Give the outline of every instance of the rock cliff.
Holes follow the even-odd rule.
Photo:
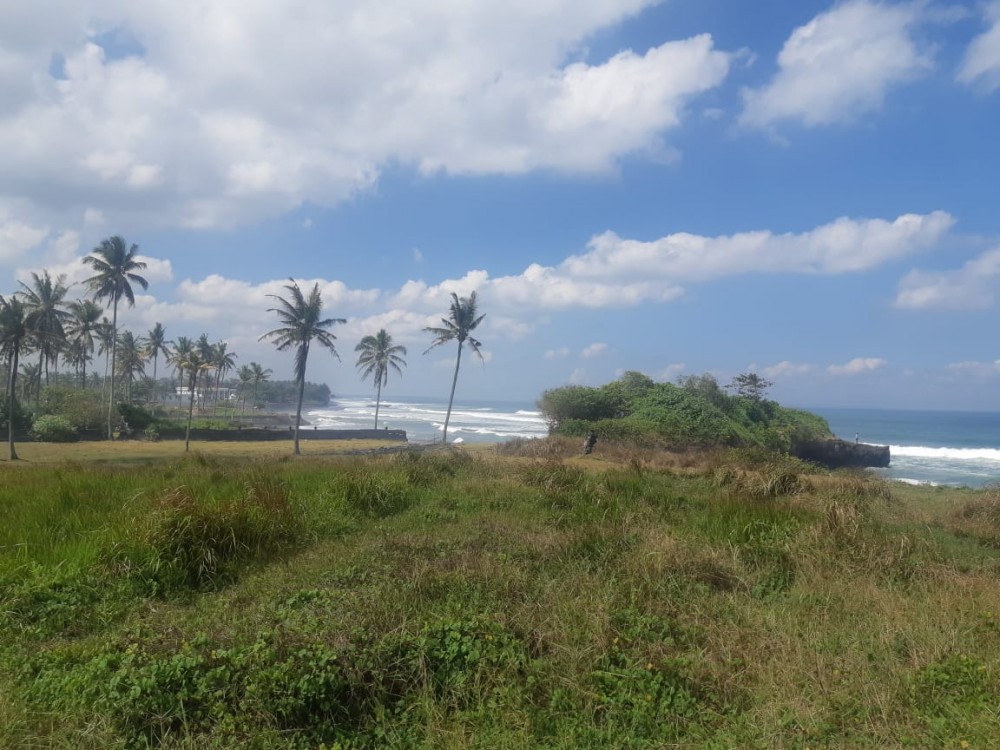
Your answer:
[[[792,454],[799,458],[820,464],[832,469],[843,468],[888,467],[890,462],[890,446],[881,446],[850,442],[838,439],[805,441],[793,448]]]

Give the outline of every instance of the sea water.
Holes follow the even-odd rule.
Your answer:
[[[507,401],[465,401],[454,402],[448,429],[448,442],[499,442],[515,438],[538,438],[548,435],[548,425],[539,411],[530,403]],[[401,429],[406,431],[410,442],[429,442],[441,440],[447,411],[447,402],[420,398],[394,398],[381,401],[379,409],[378,429]],[[331,401],[327,408],[310,410],[305,419],[321,428],[340,429],[371,429],[376,425],[374,421],[376,404],[374,398],[362,396],[343,396]]]
[[[826,418],[835,434],[843,439],[890,446],[891,466],[879,472],[891,479],[912,483],[977,487],[1000,482],[1000,413],[947,412],[828,408],[809,409]],[[532,403],[517,401],[472,401],[459,399],[454,403],[448,433],[449,442],[499,442],[514,438],[536,438],[548,435],[548,426],[543,416]],[[378,428],[405,429],[411,442],[426,443],[441,439],[447,407],[447,400],[394,397],[381,402]],[[331,401],[327,407],[309,411],[305,419],[321,428],[346,429],[370,429],[374,426],[375,400],[370,396],[343,396]]]
[[[980,412],[916,411],[832,408],[814,408],[810,410],[826,418],[833,432],[844,440],[857,440],[864,443],[890,446],[890,468],[878,471],[889,478],[910,483],[977,487],[1000,482],[1000,413]]]

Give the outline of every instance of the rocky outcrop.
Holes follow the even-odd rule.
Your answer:
[[[793,448],[792,454],[801,459],[817,463],[832,469],[845,468],[888,467],[890,462],[890,447],[850,442],[838,439],[804,441]]]

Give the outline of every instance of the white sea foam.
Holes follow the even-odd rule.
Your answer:
[[[463,439],[478,442],[504,440],[514,438],[534,438],[547,436],[548,426],[540,412],[526,409],[504,409],[498,406],[475,406],[456,404],[452,411],[449,426],[449,437],[461,435]],[[379,428],[388,425],[394,429],[406,430],[411,440],[431,440],[442,433],[447,405],[424,401],[411,401],[391,400],[381,402],[379,410]],[[346,397],[336,399],[328,408],[309,411],[308,419],[317,426],[338,429],[374,427],[375,401],[369,398]]]
[[[960,448],[913,446],[902,446],[890,445],[890,454],[891,458],[904,457],[966,461],[987,461],[1000,463],[1000,449],[986,448]]]
[[[918,486],[929,486],[936,487],[941,486],[939,482],[925,480],[921,480],[903,477],[896,477],[891,481],[894,481],[909,485]]]

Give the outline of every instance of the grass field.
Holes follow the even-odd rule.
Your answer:
[[[601,447],[593,457],[575,457],[576,443],[552,441],[479,450],[427,451],[375,457],[335,455],[349,446],[304,442],[305,457],[291,458],[287,445],[207,444],[190,456],[176,455],[172,444],[24,446],[25,463],[0,466],[0,743],[4,747],[118,748],[992,748],[1000,745],[1000,492],[890,486],[866,475],[817,473],[793,461],[754,452],[674,456]]]

